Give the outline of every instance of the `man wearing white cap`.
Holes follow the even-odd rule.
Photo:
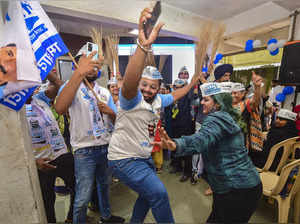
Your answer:
[[[71,78],[66,84],[61,87],[55,106],[57,113],[62,114],[69,112],[70,116],[70,128],[71,142],[74,152],[75,171],[76,183],[76,191],[73,215],[73,223],[86,223],[87,206],[91,199],[92,195],[94,180],[96,179],[99,202],[99,208],[101,215],[101,221],[104,223],[120,223],[126,221],[122,218],[111,214],[108,195],[109,195],[107,150],[113,129],[113,125],[116,115],[116,108],[111,95],[107,89],[100,86],[95,82],[99,76],[101,64],[101,60],[93,60],[96,51],[87,56],[83,53],[79,53],[75,59],[79,61],[79,67],[74,72]],[[99,102],[88,87],[82,82],[85,77],[102,102]]]
[[[276,119],[273,125],[268,133],[266,141],[264,142],[263,151],[261,152],[256,152],[256,153],[252,160],[255,166],[256,166],[262,169],[265,164],[269,155],[271,148],[278,143],[279,143],[287,139],[298,136],[298,130],[297,130],[295,121],[296,121],[297,114],[290,111],[286,109],[280,109],[276,117]],[[277,153],[270,168],[271,171],[275,171],[280,161],[283,151],[282,147]]]
[[[138,198],[135,204],[130,222],[133,223],[143,223],[148,211],[152,208],[152,213],[157,223],[174,223],[174,220],[169,201],[168,195],[165,187],[156,174],[154,164],[151,157],[151,152],[153,147],[150,143],[154,140],[154,133],[156,133],[156,126],[160,117],[160,112],[163,107],[166,107],[185,95],[197,82],[197,77],[194,77],[191,83],[180,89],[169,94],[162,95],[158,94],[162,78],[160,72],[154,67],[148,66],[144,69],[145,60],[148,52],[151,52],[151,45],[154,43],[163,24],[157,25],[146,40],[142,25],[152,16],[150,9],[144,9],[139,20],[139,36],[137,42],[138,46],[134,54],[131,58],[127,66],[122,87],[120,93],[120,110],[118,110],[114,132],[109,147],[108,157],[109,161],[109,165],[113,170],[113,175],[139,194]]]

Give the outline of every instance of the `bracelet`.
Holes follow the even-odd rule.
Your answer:
[[[136,41],[136,42],[139,47],[146,53],[153,53],[153,51],[151,47],[150,48],[146,48],[140,44],[138,37]]]

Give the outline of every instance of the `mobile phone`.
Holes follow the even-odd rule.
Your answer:
[[[150,35],[152,30],[158,19],[161,13],[161,3],[160,1],[156,1],[156,3],[153,9],[152,13],[152,17],[146,21],[146,23],[144,25],[144,33],[147,40],[149,36]]]
[[[86,45],[86,51],[85,49],[86,53],[86,57],[87,56],[93,52],[93,51],[97,51],[97,53],[93,58],[93,60],[98,60],[98,45],[90,42],[87,42]]]

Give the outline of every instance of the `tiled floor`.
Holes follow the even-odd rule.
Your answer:
[[[167,170],[164,170],[159,176],[164,183],[168,191],[171,205],[175,219],[177,223],[204,223],[209,215],[211,210],[212,196],[205,196],[204,193],[208,186],[206,182],[202,179],[195,185],[191,185],[189,181],[183,183],[179,182],[180,176],[179,174],[169,174]],[[137,196],[138,195],[123,184],[120,183],[111,185],[111,195],[110,193],[111,200],[112,214],[119,215],[125,218],[127,222],[130,220],[132,209]],[[250,223],[273,223],[277,222],[277,209],[276,204],[268,204],[266,198],[262,198],[257,210],[251,218]],[[61,222],[64,220],[68,210],[69,202],[69,198],[67,197],[58,196],[57,198],[56,207],[57,221]],[[99,213],[88,211],[88,215],[92,218],[91,222],[96,223],[99,218]],[[150,223],[156,222],[155,221],[150,211],[145,221],[145,222]]]

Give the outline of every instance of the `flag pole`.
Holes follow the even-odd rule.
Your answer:
[[[96,93],[91,85],[86,78],[85,76],[83,79],[86,86],[90,89],[97,100],[98,102],[102,102],[99,97]],[[70,52],[68,52],[69,57],[70,57],[74,64],[77,69],[79,67],[77,63],[74,58]]]

